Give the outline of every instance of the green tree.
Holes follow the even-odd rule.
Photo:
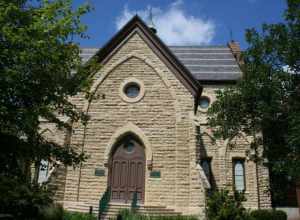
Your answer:
[[[245,220],[249,219],[250,220],[249,214],[245,208],[243,207],[242,202],[245,201],[244,195],[237,192],[236,191],[235,195],[230,195],[228,191],[224,190],[219,190],[221,191],[215,191],[208,197],[206,211],[206,215],[208,220]]]
[[[213,127],[216,137],[231,140],[235,137],[241,135],[245,135],[253,137],[251,145],[256,156],[253,159],[258,161],[264,158],[268,159],[268,164],[271,170],[273,180],[280,176],[286,180],[281,186],[276,185],[276,181],[271,182],[274,191],[283,186],[286,185],[286,181],[299,179],[300,173],[300,88],[299,84],[300,62],[300,0],[288,0],[283,22],[275,24],[264,24],[259,32],[254,29],[248,29],[246,32],[246,39],[249,44],[249,48],[243,53],[243,58],[245,63],[242,68],[244,74],[242,79],[236,85],[217,92],[217,101],[213,103],[209,111],[209,124]],[[264,151],[261,158],[259,148],[262,144]]]
[[[0,147],[0,213],[12,213],[16,218],[33,219],[42,205],[46,205],[52,201],[46,190],[31,181],[31,168],[32,164],[39,166],[41,160],[59,161],[66,165],[76,165],[85,159],[84,154],[75,152],[72,147],[60,146],[55,143],[47,141],[41,134],[40,119],[45,119],[63,129],[69,129],[69,125],[59,120],[59,116],[63,115],[69,117],[71,121],[86,121],[86,116],[69,101],[68,97],[83,91],[87,86],[89,81],[85,69],[81,65],[81,60],[79,56],[79,46],[73,41],[74,37],[87,37],[84,33],[86,28],[80,21],[81,16],[90,10],[88,4],[73,10],[71,0],[0,0]]]

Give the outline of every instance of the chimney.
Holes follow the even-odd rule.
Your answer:
[[[242,58],[241,57],[241,51],[239,43],[233,40],[232,40],[228,43],[228,47],[231,49],[232,53],[234,56],[239,65],[243,65],[244,63]]]

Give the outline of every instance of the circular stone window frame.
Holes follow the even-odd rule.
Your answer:
[[[200,97],[198,102],[199,110],[202,112],[207,112],[209,108],[211,105],[211,98],[208,96],[206,95],[204,95]],[[208,101],[208,106],[205,108],[201,107],[200,103],[201,99],[202,98],[209,100]]]
[[[124,80],[121,84],[119,90],[119,94],[123,101],[127,102],[128,103],[134,103],[138,102],[144,97],[145,93],[144,83],[140,80],[132,77]],[[127,96],[125,92],[125,89],[131,84],[137,84],[139,86],[140,90],[138,95],[137,96],[132,98]]]
[[[124,149],[127,154],[131,154],[134,153],[136,149],[136,145],[131,141],[127,142],[125,142],[125,144],[123,146]],[[129,145],[127,144],[132,144],[133,146],[134,147],[130,150],[128,150],[127,146]]]

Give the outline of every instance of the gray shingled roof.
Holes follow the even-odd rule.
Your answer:
[[[169,46],[170,49],[174,54],[186,67],[194,76],[197,80],[202,81],[234,81],[240,78],[242,74],[240,69],[230,49],[226,46]],[[85,62],[95,54],[98,50],[98,48],[82,48],[81,56],[84,62]]]

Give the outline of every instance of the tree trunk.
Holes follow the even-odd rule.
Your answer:
[[[25,181],[28,183],[32,182],[31,181],[31,162],[29,160],[25,160],[27,161],[24,161],[24,173]]]
[[[299,212],[299,216],[300,214],[300,181],[298,181],[296,185],[296,188],[297,200]]]
[[[40,162],[35,162],[34,169],[33,183],[36,184],[38,184],[39,173],[40,167]]]

